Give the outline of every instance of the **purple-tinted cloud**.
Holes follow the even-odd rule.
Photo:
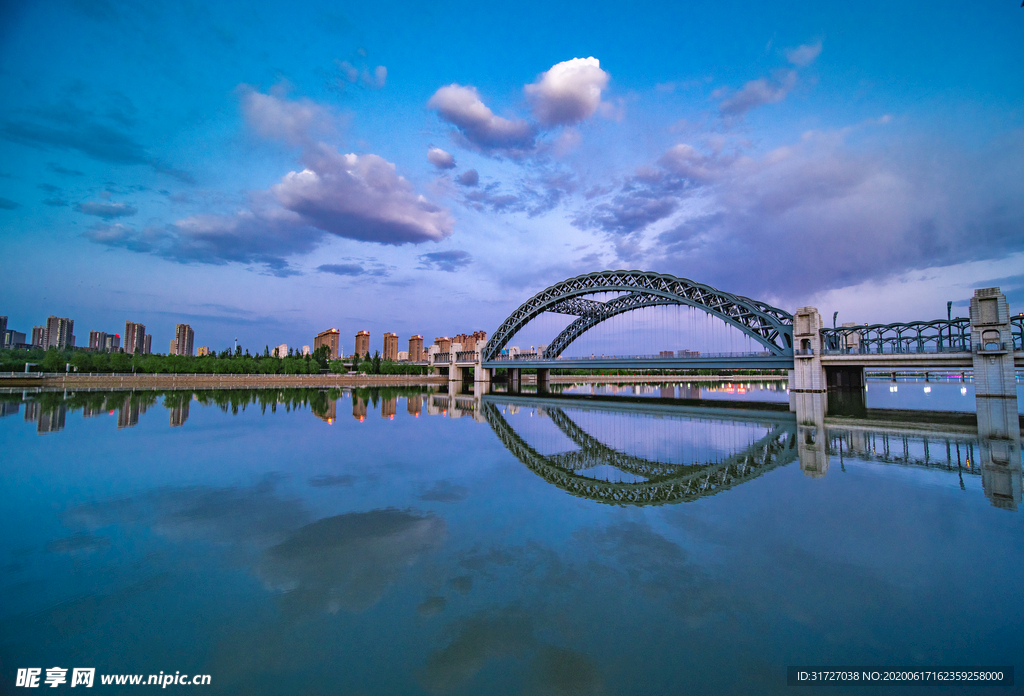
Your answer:
[[[93,201],[76,204],[75,210],[82,213],[108,219],[131,216],[136,214],[139,211],[134,207],[124,203],[114,203],[103,201]]]
[[[456,165],[454,156],[440,148],[433,147],[428,150],[427,158],[429,162],[439,169],[450,169],[455,167]]]
[[[441,119],[459,129],[468,143],[483,152],[519,157],[535,148],[536,128],[524,120],[510,120],[495,115],[481,100],[476,88],[453,84],[438,89],[428,102],[427,107],[436,111]]]
[[[740,117],[757,107],[782,101],[797,83],[797,73],[792,70],[780,70],[775,73],[772,78],[762,78],[746,83],[742,89],[722,100],[719,105],[721,115],[729,117]]]
[[[454,272],[469,265],[472,260],[471,255],[467,252],[460,250],[453,250],[451,251],[433,252],[419,256],[420,267],[429,270],[437,270],[449,272]]]
[[[479,183],[479,177],[478,172],[474,169],[470,169],[465,171],[455,179],[458,184],[468,187],[476,187]]]

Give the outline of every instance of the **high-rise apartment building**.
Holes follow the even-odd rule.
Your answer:
[[[169,351],[168,355],[175,355],[177,348],[177,339],[172,339],[169,344]]]
[[[414,335],[409,338],[408,360],[412,362],[419,362],[425,359],[423,352],[423,339],[422,335]]]
[[[143,347],[142,354],[152,354],[152,335],[145,333],[143,341]]]
[[[113,335],[107,334],[105,341],[105,348],[106,352],[119,352],[121,345],[121,339],[120,335],[114,334]]]
[[[100,331],[90,331],[89,338],[89,350],[97,352],[106,352],[107,348],[107,333]]]
[[[438,346],[440,352],[445,353],[450,352],[452,343],[451,339],[447,337],[436,337],[434,340],[434,345]]]
[[[368,331],[363,330],[356,333],[355,338],[355,355],[361,358],[369,354],[369,343],[370,335]]]
[[[0,316],[0,337],[4,337],[6,334],[8,322],[8,316]]]
[[[361,422],[365,421],[367,413],[367,408],[366,401],[360,396],[353,394],[352,401],[352,413],[354,418]]]
[[[283,343],[276,347],[271,353],[274,354],[279,358],[284,358],[288,357],[289,348],[287,344]]]
[[[340,333],[338,329],[334,328],[330,328],[320,333],[315,336],[313,348],[314,352],[322,346],[326,346],[329,348],[328,359],[336,359],[340,357]]]
[[[176,347],[174,355],[192,356],[193,352],[194,332],[188,324],[178,324],[176,327],[176,336],[175,341]]]
[[[398,334],[388,332],[383,334],[383,352],[382,359],[390,361],[396,361],[398,356]]]
[[[51,314],[47,319],[46,334],[46,343],[45,348],[56,347],[59,349],[63,349],[67,347],[74,347],[75,343],[73,332],[74,321],[68,318],[57,317]]]
[[[138,323],[126,321],[125,325],[124,346],[124,351],[129,354],[140,353],[145,353],[145,325]]]
[[[397,396],[381,399],[381,417],[394,420],[397,410],[398,397]]]
[[[45,348],[47,343],[46,330],[46,326],[34,326],[32,332],[32,338],[31,345],[34,347]]]

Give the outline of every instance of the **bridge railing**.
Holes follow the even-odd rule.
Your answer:
[[[682,356],[669,356],[657,354],[598,355],[594,354],[587,356],[562,356],[552,359],[545,358],[539,353],[534,352],[511,355],[500,355],[494,358],[494,362],[510,362],[543,361],[556,363],[560,361],[597,361],[620,360],[646,360],[655,361],[678,360],[691,360],[733,358],[768,357],[779,357],[768,351],[756,352],[701,353]]]
[[[451,356],[450,352],[439,352],[434,354],[433,361],[435,363],[451,363]]]
[[[456,362],[476,362],[478,354],[478,352],[474,350],[468,351],[456,351]]]
[[[887,354],[972,352],[970,319],[960,318],[950,320],[852,326],[821,330],[823,353],[828,355],[845,354]]]

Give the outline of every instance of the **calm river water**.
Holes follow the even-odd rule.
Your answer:
[[[954,414],[908,421],[874,409],[972,410],[955,383],[926,393],[920,383],[870,382],[866,416],[815,420],[790,413],[784,385],[691,388],[571,388],[563,395],[448,395],[407,390],[0,394],[0,520],[0,693],[14,692],[18,669],[39,668],[42,688],[50,668],[64,668],[69,689],[74,668],[94,668],[99,693],[146,693],[158,688],[101,685],[103,675],[210,675],[209,687],[168,685],[168,691],[237,694],[770,694],[820,692],[785,684],[789,665],[1009,666],[1024,656],[1024,517],[1021,513],[1019,445],[1008,465],[991,469],[993,446],[979,440],[972,418]],[[965,693],[970,687],[916,685],[883,693]],[[983,689],[984,693],[1022,693],[1019,687]],[[873,693],[871,686],[820,690]]]

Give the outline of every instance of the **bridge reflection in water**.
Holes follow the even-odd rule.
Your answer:
[[[429,411],[451,417],[470,416],[489,425],[506,448],[536,475],[568,493],[603,503],[625,505],[654,505],[687,502],[714,495],[796,461],[806,476],[821,479],[836,463],[844,472],[851,461],[933,470],[958,477],[959,488],[966,489],[969,478],[980,477],[985,495],[996,508],[1018,510],[1022,497],[1021,443],[992,432],[983,414],[977,420],[970,414],[868,410],[845,416],[826,416],[827,394],[794,395],[795,414],[780,404],[724,403],[692,405],[647,399],[633,401],[610,397],[515,394],[434,394],[427,396]]]

